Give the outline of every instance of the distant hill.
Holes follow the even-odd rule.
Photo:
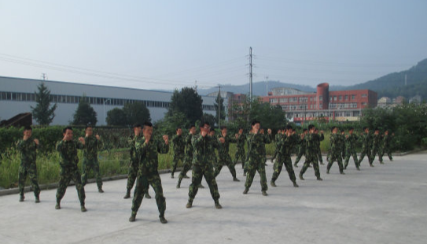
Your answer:
[[[346,90],[365,89],[369,89],[374,91],[378,93],[378,98],[384,97],[384,96],[392,98],[400,95],[408,98],[412,97],[416,95],[421,95],[424,100],[427,96],[427,59],[424,59],[414,66],[408,70],[399,72],[395,72],[367,82],[351,86],[330,86],[330,90]],[[405,83],[405,77],[407,82]]]
[[[350,86],[330,86],[330,91],[343,90],[370,89],[378,93],[378,98],[384,97],[384,96],[392,98],[399,96],[403,96],[408,99],[416,95],[421,95],[423,99],[427,100],[427,59],[424,59],[408,70],[399,72],[394,72],[376,79],[363,83]],[[268,91],[273,88],[278,87],[289,87],[308,92],[316,92],[316,87],[306,86],[295,84],[284,83],[277,81],[269,81],[267,82],[255,82],[253,85],[253,93],[259,96],[263,96],[267,95],[266,86]],[[249,93],[249,84],[242,85],[221,85],[221,90],[236,93],[241,93],[245,94]],[[214,87],[209,89],[198,89],[198,93],[202,95],[206,95],[213,92],[218,91],[218,87]],[[405,86],[405,75],[407,78],[407,82]]]

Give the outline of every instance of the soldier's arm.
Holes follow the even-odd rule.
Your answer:
[[[104,143],[102,139],[103,138],[99,138],[98,140],[97,138],[97,148],[99,151],[103,149],[104,145]]]

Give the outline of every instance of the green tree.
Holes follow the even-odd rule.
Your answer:
[[[204,113],[202,117],[201,121],[206,122],[208,122],[211,127],[215,127],[215,124],[218,124],[218,118],[217,118],[213,115],[212,114]]]
[[[97,115],[94,109],[92,108],[85,95],[83,95],[80,99],[78,106],[75,113],[73,117],[74,118],[73,123],[75,125],[85,125],[90,124],[93,126],[95,126],[97,122]]]
[[[43,82],[40,82],[42,83],[38,86],[38,90],[37,94],[35,91],[36,104],[37,103],[35,108],[31,106],[32,112],[33,117],[39,125],[49,125],[53,120],[55,116],[55,111],[57,107],[57,106],[56,102],[50,109],[50,104],[52,101],[52,99],[50,95],[50,92]]]
[[[184,114],[180,112],[174,112],[173,115],[167,115],[161,120],[157,121],[154,125],[155,128],[162,134],[174,135],[176,132],[176,128],[179,127],[186,129],[187,132],[190,125]]]
[[[141,123],[142,125],[145,121],[150,122],[151,122],[150,112],[149,111],[145,104],[145,103],[138,101],[139,102],[130,103],[126,103],[123,108],[123,110],[126,116],[127,122],[127,124],[132,125],[136,123]]]
[[[214,104],[215,110],[216,110],[216,114],[215,117],[217,121],[216,121],[217,123],[219,119],[221,120],[225,120],[226,116],[225,108],[224,103],[223,105],[224,100],[221,96],[219,92],[216,100]]]
[[[185,87],[180,90],[182,91],[175,90],[171,98],[171,102],[167,114],[168,116],[172,116],[175,113],[180,112],[184,114],[189,123],[193,123],[196,121],[201,119],[203,115],[202,103],[203,101],[200,95],[198,95],[196,91],[192,88],[188,87]]]
[[[107,114],[106,121],[108,125],[117,126],[123,126],[127,125],[127,119],[126,115],[122,109],[118,108],[114,108],[114,109],[108,111]]]

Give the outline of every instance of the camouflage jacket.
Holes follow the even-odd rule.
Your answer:
[[[20,140],[16,143],[18,151],[20,152],[21,160],[21,165],[26,165],[35,164],[36,162],[36,150],[37,150],[39,146],[35,143],[33,137],[31,137],[26,140]]]
[[[207,165],[212,161],[211,158],[212,157],[211,152],[211,147],[213,143],[214,140],[208,135],[207,134],[204,138],[201,134],[196,135],[198,136],[192,138],[193,152],[193,157],[192,164],[194,165],[203,166]]]
[[[229,154],[229,147],[230,143],[231,143],[238,141],[234,138],[236,137],[228,136],[224,137],[221,135],[219,135],[218,138],[224,138],[225,142],[221,144],[220,142],[218,149],[218,153],[219,157],[223,157]],[[219,140],[217,139],[216,139],[217,141]]]
[[[186,140],[184,136],[182,134],[180,135],[175,135],[172,137],[173,149],[175,155],[182,154],[184,154],[185,146],[186,142],[184,141]]]
[[[263,141],[264,143],[260,145],[260,149],[261,155],[265,157],[266,155],[266,149],[265,144],[270,144],[271,142],[271,136],[267,134],[262,134]]]
[[[293,151],[296,144],[297,138],[293,135],[287,136],[289,135],[282,135],[281,142],[281,153],[285,156],[290,156],[290,155]]]
[[[245,143],[246,139],[246,137],[244,133],[240,134],[238,134],[237,143],[237,149],[240,150],[244,150]]]
[[[350,134],[348,138],[346,138],[345,143],[347,149],[354,149],[355,147],[355,145],[358,139],[358,136],[355,134]]]
[[[261,148],[265,148],[265,143],[266,141],[265,136],[259,133],[255,134],[251,133],[247,135],[247,139],[249,147],[247,157],[247,162],[252,166],[256,167],[259,163],[260,159],[264,156],[264,152]]]
[[[382,147],[383,147],[383,137],[380,133],[379,135],[374,135],[373,138],[372,151],[374,151]]]
[[[317,139],[316,141],[315,139],[315,149],[320,149],[320,142],[324,140],[324,134],[322,133],[318,134],[315,134]]]
[[[138,164],[138,162],[139,160],[137,155],[136,152],[135,144],[136,142],[140,137],[140,135],[136,136],[130,136],[128,140],[129,148],[130,158],[130,162],[131,160],[132,164]]]
[[[61,140],[57,145],[56,149],[59,153],[60,157],[60,166],[63,168],[77,168],[77,163],[78,165],[79,159],[77,153],[77,149],[84,149],[84,145],[78,141],[73,140],[67,141],[65,141]]]
[[[209,154],[212,158],[216,159],[216,155],[215,150],[216,148],[218,151],[218,153],[220,153],[219,150],[220,152],[219,142],[218,142],[216,137],[214,136],[207,136],[205,137],[209,137],[210,141],[209,146]]]
[[[363,133],[360,138],[362,142],[362,149],[370,149],[371,147],[372,136],[368,133]]]
[[[97,140],[97,138],[96,137],[92,135],[93,136],[85,137],[84,155],[84,159],[89,160],[97,160],[97,155],[99,150],[102,150],[103,146],[103,141],[101,140]]]
[[[192,157],[193,154],[192,139],[195,135],[192,135],[190,132],[186,137],[184,142],[185,144],[185,155],[191,157]]]
[[[343,140],[342,138],[343,136],[339,134],[333,134],[333,132],[330,136],[330,151],[332,155],[339,154],[341,154],[343,151]]]
[[[391,135],[384,135],[383,140],[383,145],[384,149],[389,149],[391,147],[391,143],[392,137]]]
[[[135,148],[136,146],[136,153],[138,154],[139,162],[139,170],[141,174],[153,173],[158,171],[158,153],[163,154],[168,153],[169,149],[169,145],[165,144],[164,140],[160,139],[157,139],[152,136],[148,143],[145,143],[145,136],[136,141]]]
[[[306,158],[310,158],[312,156],[316,156],[318,151],[317,152],[315,141],[319,142],[319,138],[317,135],[313,134],[306,134],[303,139],[302,142],[303,142],[301,147],[306,147],[305,148],[305,154]],[[303,145],[304,143],[304,146]]]

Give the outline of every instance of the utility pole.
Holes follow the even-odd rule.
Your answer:
[[[266,76],[265,79],[266,77],[266,97],[268,94],[268,78],[270,77]]]
[[[405,86],[407,86],[407,74],[405,74]]]
[[[217,97],[218,111],[218,126],[220,130],[220,110],[221,106],[220,103],[221,99],[219,98],[221,98],[220,89],[220,84],[218,84],[219,89],[219,93]]]
[[[42,78],[44,81],[48,78],[47,77],[46,73],[42,73]]]
[[[250,47],[249,56],[249,75],[250,91],[250,97],[252,100],[253,92],[253,83],[252,85],[253,79],[253,74],[252,70],[253,66],[252,61],[252,47]]]

